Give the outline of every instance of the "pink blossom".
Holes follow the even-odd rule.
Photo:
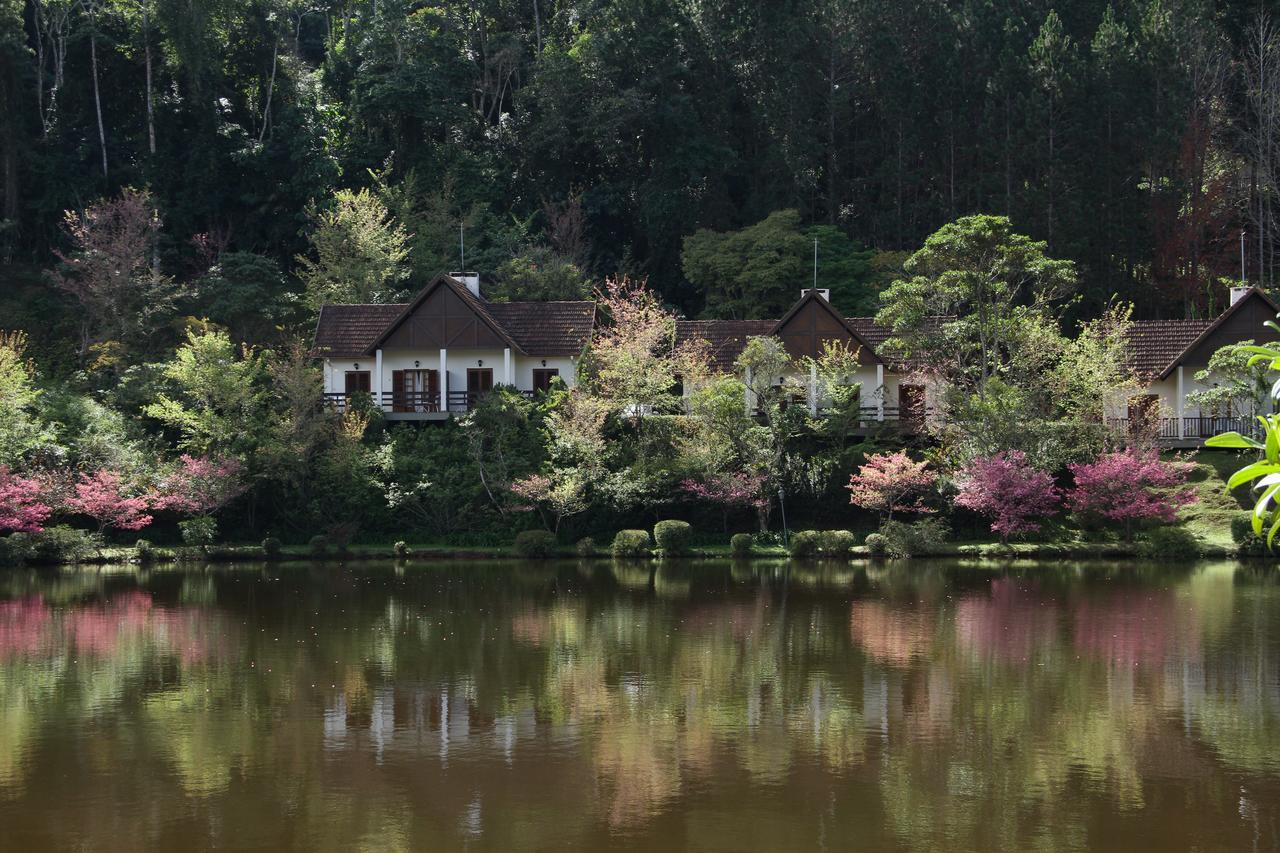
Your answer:
[[[857,473],[851,476],[848,487],[851,492],[850,503],[878,513],[887,519],[892,518],[893,511],[918,512],[931,512],[922,502],[923,495],[936,483],[936,474],[927,470],[927,462],[913,462],[904,450],[893,453],[870,455]]]
[[[1122,452],[1106,454],[1093,463],[1069,465],[1075,480],[1075,486],[1068,496],[1069,507],[1075,512],[1084,515],[1093,515],[1123,523],[1127,535],[1131,533],[1135,522],[1153,521],[1174,522],[1178,508],[1196,501],[1195,493],[1183,487],[1191,467],[1189,463],[1161,461],[1155,452],[1141,453],[1132,449]]]
[[[154,519],[147,511],[151,502],[148,498],[140,496],[126,496],[120,474],[103,469],[90,474],[81,474],[74,490],[75,494],[65,500],[66,508],[98,521],[100,531],[109,526],[124,530],[137,530],[147,527]]]
[[[763,493],[764,475],[742,472],[734,472],[729,474],[715,475],[703,481],[687,479],[681,483],[681,488],[691,495],[710,502],[730,506],[749,507],[760,508],[762,504],[767,506],[769,499]]]
[[[0,531],[39,532],[43,529],[43,524],[52,512],[52,508],[42,502],[43,484],[39,480],[32,478],[24,478],[10,472],[8,466],[0,466]]]
[[[197,457],[183,454],[178,467],[161,480],[158,493],[151,501],[152,509],[196,516],[213,513],[243,493],[246,487],[241,476],[242,467],[238,460]]]
[[[1050,475],[1031,466],[1022,451],[1010,451],[972,460],[957,477],[958,493],[955,504],[991,518],[991,530],[1007,541],[1010,536],[1040,530],[1040,524],[1031,520],[1035,516],[1047,517],[1056,514],[1061,495]]]

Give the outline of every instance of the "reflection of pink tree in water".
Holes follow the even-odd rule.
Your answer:
[[[936,618],[931,611],[894,608],[877,601],[857,601],[851,607],[850,630],[852,639],[871,657],[897,665],[907,665],[914,658],[927,656],[932,646]]]
[[[209,624],[208,614],[195,608],[157,608],[146,592],[135,590],[117,596],[106,602],[60,609],[51,608],[39,597],[0,602],[0,657],[29,657],[44,654],[52,656],[72,652],[86,656],[109,657],[119,651],[122,642],[136,638],[174,652],[187,664],[206,660],[222,649],[217,646],[224,641],[225,631]]]
[[[992,581],[987,595],[972,595],[964,597],[957,605],[955,618],[957,639],[962,647],[968,648],[983,656],[1005,662],[1026,663],[1038,649],[1052,646],[1059,629],[1059,611],[1057,602],[1038,593],[1035,586],[1010,578],[1000,578]]]
[[[1120,664],[1154,667],[1162,664],[1167,657],[1197,652],[1200,645],[1200,627],[1193,608],[1180,611],[1178,598],[1169,591],[1122,590],[1097,598],[1083,599],[1074,604],[1074,645],[1077,650],[1094,657]]]

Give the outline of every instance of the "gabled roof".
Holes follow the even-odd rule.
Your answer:
[[[1132,321],[1129,332],[1129,366],[1140,376],[1163,378],[1214,322],[1207,319]]]
[[[595,323],[596,303],[589,301],[557,301],[553,302],[530,302],[486,303],[491,316],[516,340],[523,351],[530,355],[572,357],[580,355],[588,343]]]
[[[490,303],[476,296],[461,283],[447,276],[438,276],[409,303],[379,304],[338,304],[322,306],[318,317],[311,356],[317,357],[355,358],[371,355],[426,299],[437,287],[448,287],[475,313],[476,317],[516,351],[528,356],[575,357],[581,354],[589,341],[595,322],[596,304],[588,301]]]
[[[1204,328],[1165,365],[1157,375],[1157,379],[1164,379],[1177,367],[1178,363],[1189,355],[1231,317],[1246,306],[1252,299],[1261,299],[1269,308],[1273,314],[1280,314],[1280,305],[1258,287],[1254,286],[1236,300],[1221,314]]]
[[[842,317],[820,291],[815,289],[807,289],[802,296],[773,327],[768,334],[780,337],[791,320],[810,303],[815,303],[833,319],[839,327],[844,329],[859,347],[867,351],[876,362],[882,362],[881,358],[846,319]]]
[[[397,317],[404,308],[404,304],[337,304],[322,306],[317,321],[311,353],[312,357],[363,357],[371,351],[371,345],[389,323]]]
[[[512,348],[525,354],[523,350],[511,336],[490,314],[485,301],[478,298],[462,283],[445,274],[440,274],[428,284],[374,340],[369,349],[373,350],[379,348],[396,329],[417,311],[422,304],[438,287],[450,288],[476,314],[479,319]]]
[[[769,335],[776,324],[775,320],[677,320],[675,340],[676,345],[696,340],[704,340],[709,344],[711,367],[718,372],[731,372],[736,361],[744,349],[749,338]]]

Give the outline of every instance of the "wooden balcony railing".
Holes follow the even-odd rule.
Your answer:
[[[447,407],[441,410],[441,394],[435,391],[419,392],[383,392],[380,396],[380,408],[387,413],[460,413],[472,410],[489,391],[474,392],[450,390],[447,395]],[[344,412],[362,398],[367,406],[374,406],[374,395],[367,392],[358,392],[350,394],[339,392],[322,394],[323,405]],[[533,399],[544,392],[520,389],[518,393],[527,399]]]

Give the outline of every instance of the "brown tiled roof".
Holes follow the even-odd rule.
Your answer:
[[[473,310],[511,341],[522,352],[531,356],[578,356],[589,341],[595,319],[595,303],[587,301],[569,302],[528,302],[490,303],[475,296],[462,285],[454,288]],[[353,357],[369,355],[376,343],[417,302],[389,304],[340,304],[323,306],[318,317],[312,353],[312,357]]]
[[[342,304],[322,306],[317,322],[312,353],[313,357],[353,357],[366,355],[372,343],[380,334],[404,309],[405,304]]]
[[[595,320],[595,303],[588,301],[569,302],[530,302],[486,303],[487,310],[495,320],[519,345],[526,354],[538,356],[561,356],[570,357],[579,355],[588,343]]]
[[[1189,348],[1215,321],[1207,319],[1189,320],[1165,320],[1133,321],[1130,328],[1129,366],[1141,376],[1159,376]]]
[[[734,363],[745,347],[748,337],[767,336],[778,321],[772,320],[677,320],[676,325],[676,346],[695,340],[706,340],[710,345],[711,365],[715,370],[728,373],[733,371]]]

